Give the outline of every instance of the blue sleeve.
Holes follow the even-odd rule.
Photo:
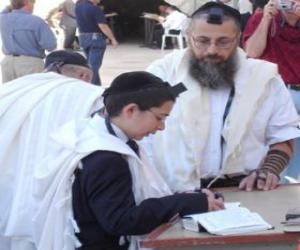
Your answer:
[[[38,42],[42,49],[46,50],[51,51],[55,49],[57,45],[56,39],[53,33],[49,27],[48,24],[41,20],[38,26],[37,34]]]
[[[96,24],[103,23],[107,23],[106,18],[103,12],[99,7],[95,7],[94,9],[94,13],[93,13],[95,21],[98,23]]]

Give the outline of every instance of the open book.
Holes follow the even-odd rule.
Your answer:
[[[183,218],[183,226],[185,229],[198,232],[199,231],[203,231],[203,228],[211,234],[222,235],[240,234],[271,229],[273,227],[265,221],[259,214],[251,212],[246,208],[242,207],[232,206],[223,210],[210,212],[199,214],[188,215]]]

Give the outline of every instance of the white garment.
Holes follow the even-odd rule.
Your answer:
[[[189,75],[188,70],[189,50],[176,51],[155,62],[147,70],[172,84],[182,81],[187,86],[188,91],[182,94],[176,103],[166,124],[166,129],[153,136],[153,144],[149,149],[155,164],[170,186],[175,191],[189,190],[199,186],[201,177],[214,177],[221,174],[247,173],[251,170],[258,168],[270,145],[295,138],[300,136],[297,126],[298,118],[295,108],[290,96],[277,72],[277,67],[273,64],[260,60],[247,58],[242,50],[238,48],[238,70],[235,77],[235,84],[236,94],[223,129],[222,118],[228,95],[228,90],[209,90],[205,88],[200,88],[197,82]],[[215,151],[215,147],[220,147],[220,134],[221,130],[226,142],[224,157],[222,160],[219,149]],[[219,101],[215,101],[218,94],[220,96]],[[220,170],[220,161],[224,164]]]
[[[81,159],[86,156],[97,150],[107,150],[117,152],[124,155],[127,158],[132,178],[132,188],[135,198],[136,204],[140,204],[143,200],[149,198],[160,197],[171,194],[170,189],[155,169],[149,167],[147,158],[142,148],[140,148],[140,160],[128,145],[122,140],[108,133],[104,119],[96,115],[93,118],[71,122],[65,125],[52,136],[53,142],[50,146],[48,151],[47,156],[35,170],[34,190],[35,200],[33,204],[33,209],[38,206],[37,212],[33,218],[34,236],[34,240],[38,246],[37,250],[73,250],[78,243],[73,235],[76,228],[72,212],[72,190],[71,192],[73,174],[75,170],[79,165]],[[130,250],[137,249],[137,244],[136,239],[132,239]]]
[[[26,76],[7,83],[0,87],[0,136],[1,140],[0,149],[0,244],[1,247],[1,236],[14,236],[16,241],[22,241],[22,239],[28,239],[27,245],[33,239],[26,237],[32,234],[33,228],[29,226],[32,218],[30,214],[32,198],[28,195],[32,192],[32,175],[35,164],[41,160],[47,150],[47,145],[50,133],[63,124],[75,118],[84,118],[89,116],[93,112],[103,106],[101,101],[102,88],[76,79],[70,78],[54,73],[40,73]],[[17,249],[27,249],[18,243]]]
[[[165,20],[162,24],[163,28],[166,30],[170,30],[172,29],[177,30],[181,30],[184,28],[187,21],[187,16],[184,14],[176,10],[173,11],[173,12],[168,15],[167,15]]]
[[[168,3],[177,7],[182,11],[188,15],[192,15],[197,9],[205,3],[209,1],[207,0],[166,0]]]
[[[246,0],[239,0],[237,4],[237,8],[241,14],[250,13],[250,15],[253,11],[253,6],[251,2],[252,1]]]

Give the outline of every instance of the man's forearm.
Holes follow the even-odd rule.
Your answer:
[[[270,150],[275,149],[277,149],[284,152],[289,155],[290,158],[293,154],[294,153],[295,141],[296,140],[293,139],[279,143],[274,144],[270,146]]]
[[[282,171],[286,168],[293,153],[294,149],[294,140],[291,140],[271,145],[264,162],[261,168],[261,170],[266,171],[268,171],[278,176],[278,178]]]
[[[116,41],[115,37],[109,26],[106,24],[98,24],[98,25],[102,32],[106,35],[108,39],[112,41]]]
[[[245,46],[245,50],[248,56],[256,58],[260,57],[263,53],[267,45],[267,42],[268,32],[271,20],[263,17],[260,23],[257,28],[253,34],[246,42]]]

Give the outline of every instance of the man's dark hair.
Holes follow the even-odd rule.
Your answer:
[[[157,107],[161,106],[164,102],[169,101],[175,101],[176,97],[182,92],[186,90],[186,89],[182,83],[171,87],[169,83],[163,81],[159,78],[147,72],[138,71],[136,72],[131,72],[122,74],[115,79],[114,80],[109,88],[104,91],[103,95],[104,99],[104,103],[108,116],[113,117],[118,116],[126,105],[133,103],[137,105],[141,111],[147,110],[153,107]]]
[[[253,11],[254,11],[258,8],[259,8],[263,9],[264,7],[268,2],[268,0],[253,0],[251,1],[253,5]]]

